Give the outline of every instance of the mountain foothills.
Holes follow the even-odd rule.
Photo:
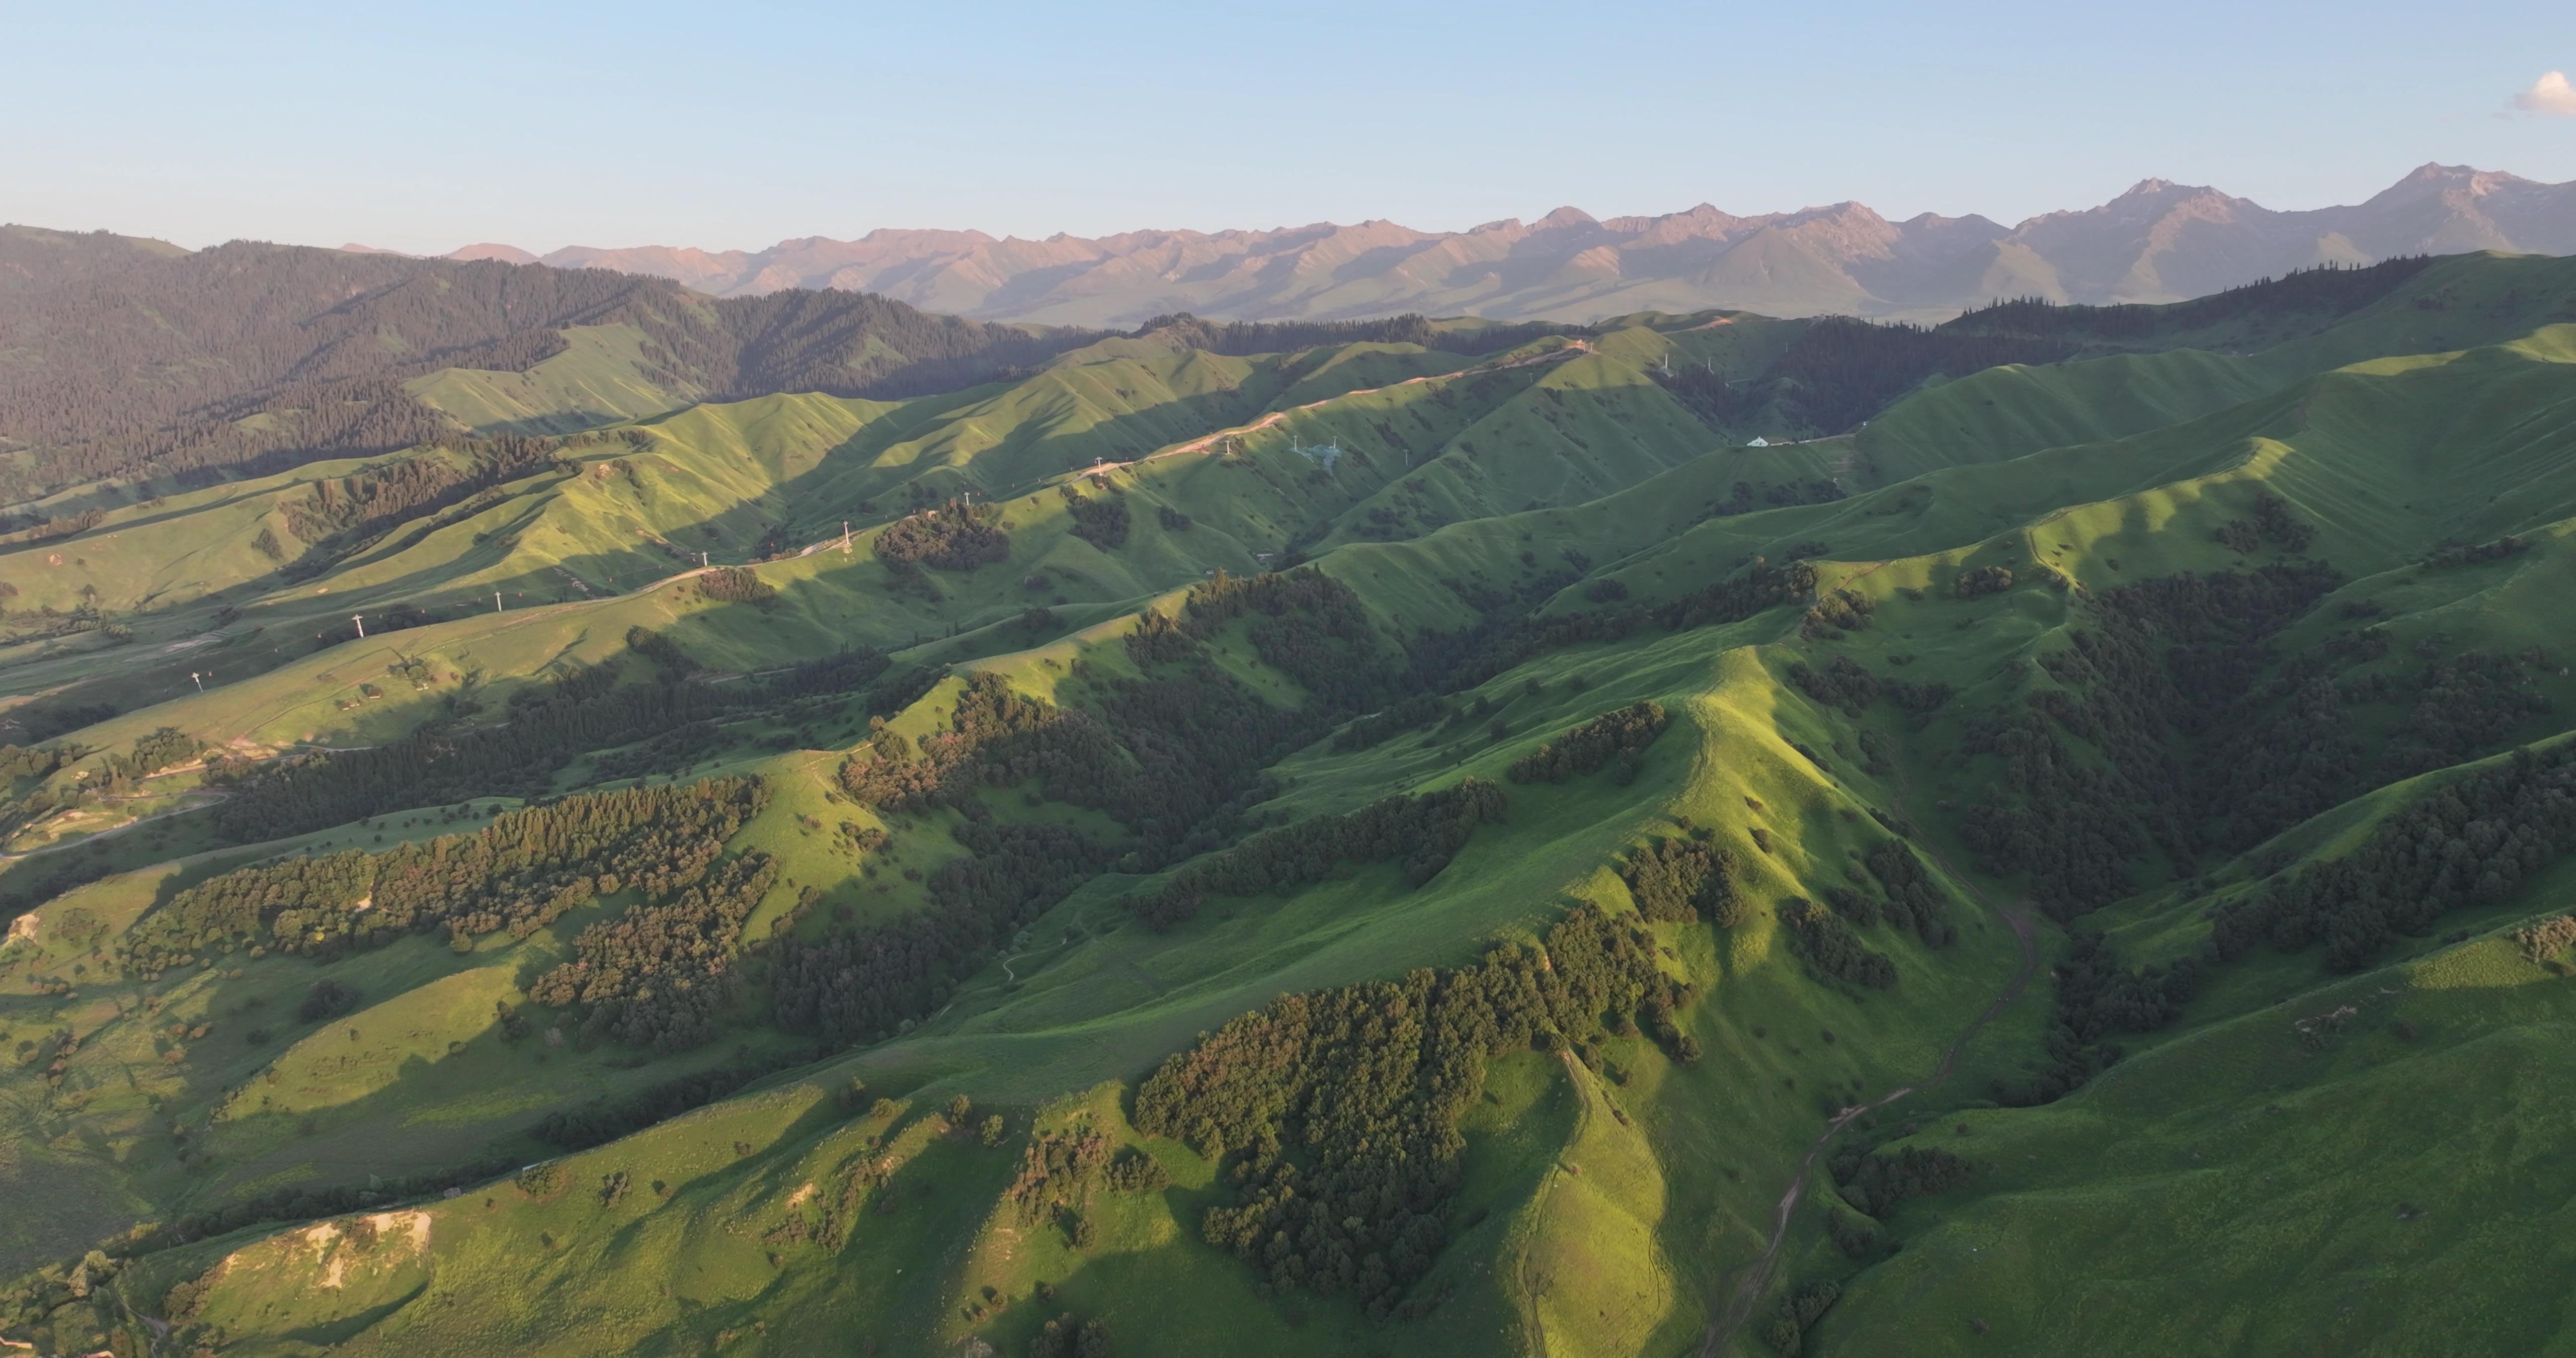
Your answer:
[[[0,1339],[44,1353],[1445,1354],[2539,1352],[2562,1340],[2576,1176],[2576,655],[2576,260],[2354,241],[2386,262],[2315,267],[2161,306],[2005,301],[1930,326],[1650,306],[1595,319],[992,324],[828,289],[716,298],[634,274],[235,244],[208,251],[17,229],[0,236],[0,419],[12,503],[1,555]]]
[[[1128,326],[1169,311],[1245,320],[1346,319],[1409,311],[1587,322],[1645,310],[1749,309],[1782,316],[1844,314],[1934,321],[2005,296],[2095,304],[2177,301],[2309,266],[2478,250],[2576,254],[2576,184],[2540,184],[2508,174],[2427,164],[2362,204],[2281,212],[2212,189],[2148,180],[2098,208],[2047,213],[2008,227],[1978,215],[1888,220],[1858,202],[1739,217],[1705,204],[1679,213],[1598,219],[1566,206],[1534,222],[1504,219],[1461,232],[1425,232],[1385,221],[1253,231],[1137,231],[1099,238],[998,239],[979,231],[879,230],[853,241],[809,236],[753,252],[660,246],[556,249],[542,263],[655,275],[722,297],[822,288],[873,291],[931,310],[988,320]],[[450,258],[541,262],[517,247],[486,244],[459,249]]]

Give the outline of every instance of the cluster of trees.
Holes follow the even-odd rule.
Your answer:
[[[190,962],[197,953],[242,942],[325,956],[381,945],[405,933],[441,928],[459,943],[506,928],[521,938],[593,896],[633,888],[650,901],[663,900],[699,883],[731,835],[766,803],[767,788],[758,778],[726,778],[685,787],[668,785],[587,794],[503,814],[481,831],[401,845],[380,853],[352,850],[319,857],[294,857],[234,870],[188,888],[140,922],[127,941],[128,966],[147,975]]]
[[[924,565],[950,571],[965,572],[1009,558],[1009,538],[999,525],[1001,511],[991,504],[972,506],[954,498],[937,508],[917,512],[884,527],[872,542],[872,550],[879,559],[896,568]]]
[[[1654,922],[1686,922],[1706,918],[1720,928],[1734,928],[1750,916],[1750,905],[1738,891],[1733,876],[1737,864],[1733,854],[1696,836],[1689,839],[1658,839],[1631,853],[1620,873],[1642,917]]]
[[[1954,580],[1953,595],[1959,598],[1972,598],[2011,589],[2015,578],[2013,572],[2007,567],[1996,565],[1976,568],[1961,572]]]
[[[1955,940],[1956,930],[1947,922],[1945,900],[1913,849],[1898,839],[1887,839],[1870,848],[1865,861],[1887,893],[1881,909],[1892,921],[1911,928],[1928,947],[1943,947]]]
[[[702,571],[693,581],[696,593],[705,600],[715,603],[749,605],[765,609],[774,608],[779,592],[750,568],[728,566]]]
[[[2380,760],[2380,775],[2393,780],[2458,763],[2496,747],[2526,721],[2552,712],[2552,704],[2531,679],[2535,669],[2548,667],[2546,656],[2534,651],[2518,658],[2486,652],[2469,652],[2431,663],[2418,677],[2414,698],[2406,717],[2389,735]]]
[[[1875,603],[1869,596],[1846,588],[1837,588],[1818,595],[1800,620],[1799,631],[1802,636],[1812,640],[1832,641],[1844,639],[1850,632],[1864,630],[1870,626]]]
[[[2264,542],[2269,541],[2283,551],[2294,553],[2305,551],[2313,539],[2313,528],[2293,514],[2285,501],[2267,491],[2258,495],[2252,519],[2230,519],[2216,531],[2217,540],[2241,555],[2252,556],[2260,550]]]
[[[2422,564],[2428,568],[2443,569],[2463,567],[2511,557],[2528,550],[2528,542],[2519,536],[2507,535],[2489,542],[2480,544],[2447,543],[2426,557]]]
[[[2528,876],[2576,846],[2576,747],[2563,743],[2545,750],[2519,749],[2504,761],[2466,773],[2375,824],[2359,846],[2339,857],[2308,863],[2289,879],[2277,879],[2261,894],[2221,908],[2210,936],[2213,956],[2231,961],[2265,940],[2288,952],[2323,943],[2325,966],[2334,971],[2357,970],[2379,954],[2396,935],[2425,933],[2445,912],[2500,900]]]
[[[718,862],[672,890],[654,879],[645,900],[614,919],[587,925],[574,940],[574,958],[541,975],[527,990],[532,1000],[555,1008],[585,1007],[585,1036],[601,1030],[620,1041],[665,1052],[687,1050],[716,1036],[715,1012],[731,996],[727,979],[744,923],[778,877],[775,861],[756,851]]]
[[[950,713],[950,729],[915,742],[884,728],[841,769],[841,785],[862,802],[897,813],[967,803],[980,786],[1005,787],[1035,780],[1050,798],[1103,811],[1137,833],[1146,856],[1160,861],[1180,846],[1199,823],[1227,806],[1275,755],[1311,732],[1308,720],[1270,706],[1202,658],[1144,679],[1105,684],[1097,713],[1022,695],[989,670],[970,675]]]
[[[1841,1195],[1854,1209],[1882,1218],[1912,1198],[1936,1194],[1967,1180],[1973,1173],[1973,1165],[1958,1155],[1936,1147],[1904,1146],[1892,1153],[1875,1152],[1858,1145],[1846,1145],[1833,1155],[1828,1167]]]
[[[1792,898],[1783,903],[1776,914],[1787,930],[1791,952],[1818,975],[1873,989],[1893,989],[1898,979],[1893,962],[1885,955],[1868,948],[1833,909],[1799,898]]]
[[[2298,690],[2260,681],[2272,659],[2268,641],[2340,584],[2340,577],[2320,563],[2298,562],[2204,575],[2186,573],[2093,595],[2087,610],[2095,626],[2073,632],[2069,649],[2041,656],[2042,669],[2062,687],[2034,689],[2023,710],[1971,719],[1967,749],[2002,757],[2004,773],[1962,820],[1962,837],[1991,870],[2029,872],[2038,903],[2061,920],[2128,892],[2135,860],[2152,846],[2187,874],[2207,847],[2248,844],[2357,791],[2348,781],[2357,756],[2328,710],[2325,728],[2295,718],[2311,709],[2280,701]],[[2105,757],[2099,763],[2080,758],[2058,737],[2061,732],[2087,742]]]
[[[2190,959],[2132,970],[2122,965],[2111,946],[2098,934],[2079,932],[2072,935],[2067,952],[2052,969],[2056,988],[2044,1041],[2045,1053],[2041,1067],[2024,1081],[1996,1081],[1996,1098],[2011,1106],[2029,1106],[2055,1101],[2121,1058],[2118,1034],[2154,1032],[2175,1020],[2202,980],[2202,967]]]
[[[1571,729],[1512,763],[1506,773],[1511,782],[1561,782],[1617,764],[1621,782],[1632,781],[1641,767],[1645,752],[1668,726],[1668,715],[1660,703],[1647,700],[1613,711]]]
[[[1111,1164],[1111,1146],[1106,1137],[1085,1123],[1059,1131],[1041,1130],[1023,1149],[1020,1166],[1003,1195],[1023,1225],[1036,1225],[1058,1209],[1079,1213]]]
[[[1207,640],[1236,618],[1251,617],[1245,634],[1262,660],[1295,680],[1329,710],[1344,712],[1363,710],[1391,693],[1401,677],[1398,668],[1380,655],[1365,609],[1350,586],[1311,567],[1239,578],[1222,572],[1192,587],[1187,596],[1180,629],[1194,639]]]
[[[880,1041],[927,1015],[948,998],[952,984],[982,966],[995,947],[1112,861],[1109,850],[1075,831],[1046,824],[1001,824],[969,818],[954,833],[970,853],[936,868],[926,879],[929,908],[860,928],[829,931],[818,938],[782,937],[773,953],[774,1020],[788,1032],[811,1033],[833,1044]]]
[[[1327,879],[1339,864],[1400,861],[1407,889],[1420,887],[1444,869],[1480,825],[1502,821],[1508,804],[1500,787],[1470,777],[1453,788],[1417,796],[1393,795],[1346,814],[1323,814],[1261,832],[1228,849],[1197,859],[1157,886],[1128,896],[1126,903],[1132,914],[1155,930],[1167,930],[1197,915],[1209,896],[1244,897]]]
[[[195,760],[206,747],[204,743],[172,727],[163,726],[138,739],[126,754],[106,756],[97,767],[102,780],[99,790],[120,793],[129,791],[144,779],[165,769]]]
[[[1921,683],[1878,675],[1846,656],[1834,656],[1821,671],[1802,662],[1792,662],[1788,677],[1800,690],[1819,703],[1839,708],[1851,717],[1861,716],[1868,706],[1883,696],[1920,726],[1949,701],[1953,693],[1951,686],[1939,681]]]
[[[1532,1046],[1594,1050],[1609,1034],[1631,1032],[1653,997],[1672,1007],[1677,986],[1658,969],[1651,935],[1586,903],[1553,927],[1539,946],[1498,942],[1474,965],[1444,971],[1416,970],[1400,980],[1283,997],[1166,1060],[1137,1090],[1135,1122],[1140,1131],[1183,1141],[1205,1156],[1222,1159],[1233,1199],[1207,1210],[1204,1237],[1259,1269],[1276,1285],[1356,1297],[1374,1317],[1396,1314],[1404,1290],[1425,1276],[1447,1239],[1465,1143],[1458,1124],[1482,1087],[1488,1058]]]
[[[1073,520],[1072,534],[1104,550],[1113,550],[1124,545],[1130,532],[1130,512],[1123,496],[1113,490],[1099,499],[1086,497],[1074,486],[1066,485],[1059,490]]]
[[[1804,1334],[1822,1319],[1840,1299],[1840,1283],[1827,1279],[1802,1284],[1784,1295],[1777,1309],[1761,1331],[1764,1342],[1783,1358],[1796,1358],[1803,1350]]]
[[[26,747],[0,744],[0,793],[6,793],[6,802],[0,802],[0,839],[60,809],[66,802],[64,795],[46,787],[45,781],[76,757],[78,750],[61,747]]]
[[[2576,943],[2576,915],[2561,914],[2514,929],[2510,935],[2531,962],[2546,962]]]
[[[1031,1342],[1028,1358],[1109,1358],[1114,1353],[1106,1320],[1097,1316],[1081,1322],[1069,1311],[1045,1322]]]

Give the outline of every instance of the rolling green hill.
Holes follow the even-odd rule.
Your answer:
[[[2540,1352],[2559,1342],[2560,1059],[2576,834],[2566,586],[2576,566],[2576,261],[2468,256],[2308,274],[2167,308],[1998,307],[1932,330],[1650,312],[1571,332],[1412,322],[1343,330],[1166,324],[1063,348],[1027,370],[881,398],[665,383],[635,329],[596,324],[522,371],[437,368],[405,382],[456,427],[440,440],[134,496],[76,483],[0,553],[6,599],[0,1066],[0,1335],[46,1352],[1368,1354]]]

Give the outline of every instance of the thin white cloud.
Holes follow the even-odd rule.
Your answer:
[[[2508,101],[2509,106],[2517,111],[2544,115],[2576,117],[2576,87],[2564,71],[2551,71],[2542,75],[2530,88],[2516,93]]]

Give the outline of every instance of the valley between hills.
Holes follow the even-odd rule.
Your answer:
[[[2479,251],[2316,267],[2162,304],[2002,301],[1924,325],[1697,307],[1588,317],[967,320],[839,290],[716,297],[640,274],[8,229],[0,234],[0,835],[0,1339],[47,1354],[1813,1354],[2552,1351],[2565,1327],[2576,982],[2576,259]]]

